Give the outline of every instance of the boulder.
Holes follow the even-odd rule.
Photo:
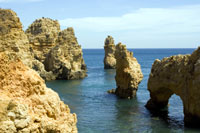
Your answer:
[[[71,114],[69,107],[62,102],[59,97],[57,93],[50,89],[46,87],[44,80],[39,76],[36,72],[25,65],[23,63],[16,55],[16,53],[12,53],[0,52],[0,95],[1,93],[0,100],[0,133],[28,133],[32,132],[37,133],[45,133],[49,132],[56,133],[76,133],[77,129],[76,125],[77,121],[76,114]]]
[[[143,78],[143,76],[140,65],[135,57],[133,57],[133,53],[128,51],[126,48],[126,46],[120,43],[116,45],[115,57],[116,59],[116,77],[115,75],[116,84],[117,88],[116,89],[115,94],[121,98],[131,98],[135,96],[138,88],[139,83],[140,83]]]
[[[191,55],[179,55],[168,57],[165,58],[161,60],[157,59],[154,62],[152,66],[151,72],[149,76],[148,85],[148,89],[150,93],[150,100],[147,102],[146,107],[151,110],[159,110],[165,107],[167,107],[169,99],[173,94],[179,95],[183,103],[185,124],[194,126],[197,125],[199,126],[200,120],[200,65],[200,48],[196,49]]]
[[[44,62],[45,68],[48,71],[52,71],[54,75],[55,75],[57,79],[77,79],[84,78],[86,75],[87,77],[86,70],[87,72],[86,66],[83,59],[83,55],[81,47],[78,43],[77,39],[75,36],[73,28],[70,27],[60,32],[58,36],[57,45],[50,50]]]
[[[60,25],[57,20],[53,20],[49,18],[42,18],[34,21],[28,28],[25,32],[33,49],[35,56],[39,61],[43,62],[45,59],[46,55],[50,50],[52,48],[56,45],[56,41],[58,36],[58,34],[60,31]]]
[[[22,25],[19,19],[14,11],[7,9],[0,9],[0,52],[6,51],[7,52],[12,53],[16,53],[16,57],[17,56],[21,59],[23,63],[31,68],[37,68],[36,71],[46,80],[56,79],[55,78],[51,72],[46,72],[42,63],[34,58],[33,50],[26,35],[22,29]]]
[[[105,40],[104,50],[105,50],[104,64],[104,68],[107,69],[112,69],[116,68],[116,63],[115,54],[115,50],[116,48],[115,47],[114,40],[112,36],[108,36]]]

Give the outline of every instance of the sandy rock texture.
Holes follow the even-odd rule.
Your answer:
[[[16,53],[16,56],[20,57],[23,63],[31,68],[35,69],[41,76],[42,77],[47,80],[54,79],[55,79],[51,72],[46,72],[45,68],[44,70],[44,65],[39,61],[34,58],[34,56],[32,48],[26,35],[22,29],[22,25],[19,19],[14,11],[6,9],[0,9],[0,52],[6,51],[12,53]]]
[[[50,19],[51,18],[42,18],[34,21],[28,28],[25,32],[33,49],[35,56],[39,61],[43,62],[45,59],[46,55],[50,50],[52,48],[56,45],[56,41],[58,36],[58,34],[60,31],[60,25],[58,22],[58,21]]]
[[[73,28],[70,27],[64,30],[59,33],[57,42],[58,44],[53,48],[50,51],[47,55],[47,56],[44,62],[46,70],[48,71],[52,71],[54,75],[55,75],[57,79],[76,79],[85,78],[83,77],[87,76],[86,71],[87,71],[85,63],[83,59],[83,55],[81,46],[79,45],[76,37],[75,36]]]
[[[133,53],[128,51],[126,48],[126,46],[120,43],[116,45],[116,50],[115,54],[116,62],[116,74],[115,78],[117,87],[115,93],[117,95],[122,98],[131,98],[135,96],[138,88],[139,83],[140,83],[143,78],[143,76],[140,65],[135,57],[133,57]]]
[[[116,48],[115,47],[114,40],[112,36],[108,36],[105,40],[104,48],[105,52],[104,63],[104,68],[107,69],[112,69],[116,68],[116,64],[115,53]]]
[[[146,105],[147,108],[151,110],[158,110],[163,108],[167,106],[169,98],[174,94],[179,95],[183,103],[184,109],[185,124],[188,125],[198,125],[199,127],[200,117],[200,82],[200,48],[196,49],[191,55],[179,55],[163,58],[165,59],[160,60],[156,59],[152,66],[151,72],[149,76],[148,85],[148,89],[150,92],[150,99]]]
[[[23,30],[22,29],[22,25],[19,18],[17,17],[16,13],[11,10],[1,9],[0,10],[0,52],[5,51],[10,52],[14,52],[18,54],[21,58],[24,64],[25,64],[30,67],[32,66],[32,62],[28,60],[31,59],[33,59],[33,56],[31,52],[31,48],[29,44],[29,42],[26,35],[25,35]]]
[[[76,133],[77,129],[76,125],[77,121],[76,114],[71,114],[69,107],[62,102],[59,97],[57,93],[50,89],[46,87],[43,79],[33,70],[23,64],[20,59],[16,58],[16,54],[13,54],[1,52],[0,55],[0,132],[3,133],[17,133],[15,132],[22,133],[45,133],[49,132],[56,133],[72,133],[70,132]]]

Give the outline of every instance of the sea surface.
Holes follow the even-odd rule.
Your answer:
[[[104,49],[83,49],[84,59],[87,66],[88,72],[88,77],[81,80],[72,80],[68,81],[64,80],[59,80],[47,82],[47,86],[58,92],[62,100],[67,104],[68,104],[72,112],[77,114],[78,122],[77,126],[80,133],[135,133],[139,132],[144,133],[183,133],[181,132],[189,133],[193,133],[200,132],[200,129],[196,129],[188,128],[184,127],[183,119],[184,119],[182,102],[178,96],[174,95],[170,98],[169,103],[169,107],[161,112],[157,114],[152,114],[144,107],[146,103],[149,99],[149,93],[147,89],[147,84],[152,65],[155,59],[161,59],[172,55],[183,54],[191,54],[195,49],[130,49],[128,50],[133,51],[134,55],[137,59],[141,66],[144,77],[142,81],[139,86],[137,93],[137,97],[130,100],[120,99],[115,96],[116,95],[106,93],[108,89],[116,88],[115,79],[115,70],[104,70],[103,60],[104,56]]]

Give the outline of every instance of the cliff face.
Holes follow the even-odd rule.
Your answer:
[[[47,56],[44,62],[46,70],[48,71],[52,71],[58,80],[59,79],[74,79],[85,78],[83,77],[87,76],[86,71],[86,66],[84,62],[83,57],[81,46],[79,45],[75,36],[73,28],[67,28],[59,33],[57,42],[58,44],[53,48],[50,51],[47,55]]]
[[[166,58],[162,59],[161,61],[157,59],[154,63],[151,70],[151,74],[149,76],[148,85],[148,89],[150,93],[151,98],[146,105],[147,108],[155,110],[156,109],[160,109],[167,106],[169,98],[174,94],[179,95],[183,103],[184,108],[185,124],[195,124],[199,126],[200,118],[200,102],[199,104],[200,98],[200,89],[199,91],[200,85],[200,48],[196,49],[191,55],[181,55],[173,56]]]
[[[51,18],[42,18],[34,21],[28,28],[25,33],[26,33],[27,36],[32,47],[36,58],[42,62],[45,60],[46,55],[49,51],[52,48],[56,45],[56,41],[58,36],[58,34],[60,31],[60,26],[58,22],[58,21],[50,19]]]
[[[14,52],[21,59],[24,64],[37,71],[43,79],[47,80],[60,79],[75,79],[82,78],[86,76],[86,66],[84,62],[82,54],[82,50],[75,37],[73,29],[69,28],[61,32],[59,22],[46,18],[39,19],[33,22],[26,31],[26,35],[22,29],[22,25],[20,21],[15,12],[11,10],[0,9],[0,52],[5,51],[12,53]],[[47,68],[48,72],[44,69]]]
[[[56,79],[76,79],[83,78],[87,75],[86,72],[86,66],[84,62],[82,54],[82,50],[76,39],[73,28],[69,28],[62,31],[60,31],[60,26],[58,22],[48,18],[44,18],[34,21],[29,27],[26,31],[27,37],[28,35],[29,40],[32,45],[34,54],[35,54],[35,58],[43,62],[47,71],[52,72]]]
[[[126,48],[126,46],[120,43],[116,45],[116,50],[115,54],[116,62],[116,75],[115,77],[117,88],[115,92],[115,94],[122,98],[131,98],[135,96],[138,88],[139,83],[140,83],[143,78],[143,74],[142,74],[140,65],[137,61],[137,59],[133,57],[133,53],[128,51]]]
[[[32,66],[32,63],[27,59],[32,59],[33,57],[33,56],[30,51],[31,51],[31,46],[30,48],[29,42],[26,35],[25,35],[23,30],[22,29],[22,25],[19,19],[16,14],[16,13],[11,10],[0,9],[0,52],[4,51],[13,52],[17,53],[21,58],[23,61],[23,63],[30,67]]]
[[[50,89],[46,87],[43,79],[41,79],[39,75],[33,70],[23,64],[16,56],[16,54],[11,53],[7,54],[0,52],[0,95],[1,93],[0,100],[0,133],[14,133],[18,132],[21,133],[27,132],[44,133],[48,132],[65,133],[73,132],[76,133],[77,131],[76,123],[77,123],[76,115],[70,113],[70,108],[61,101],[57,93]]]
[[[110,36],[108,36],[105,40],[104,50],[105,50],[104,64],[104,68],[107,69],[114,69],[116,66],[115,51],[116,47],[115,49],[114,39]]]
[[[0,52],[6,51],[7,52],[12,53],[16,53],[16,56],[20,57],[23,63],[31,68],[35,69],[43,78],[49,80],[54,78],[52,74],[53,73],[46,72],[42,63],[37,60],[35,60],[32,50],[32,47],[31,47],[27,38],[27,37],[22,29],[22,25],[19,18],[17,17],[16,13],[11,10],[1,9],[0,10]]]

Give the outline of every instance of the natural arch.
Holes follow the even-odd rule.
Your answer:
[[[150,92],[150,100],[147,102],[146,107],[151,110],[157,110],[166,107],[168,103],[170,97],[174,94],[179,95],[183,103],[184,111],[184,120],[186,125],[200,125],[200,48],[196,49],[191,55],[181,55],[173,56],[166,58],[162,59],[161,61],[157,59],[154,63],[152,67],[148,82],[148,89]]]
[[[183,112],[183,103],[180,97],[175,94],[171,96],[169,100],[168,107],[167,105],[168,109],[167,107],[168,115],[168,119],[172,121],[169,122],[173,122],[169,124],[183,126],[182,123],[183,125],[183,121],[182,121],[184,117]],[[175,122],[177,123],[172,123]]]

